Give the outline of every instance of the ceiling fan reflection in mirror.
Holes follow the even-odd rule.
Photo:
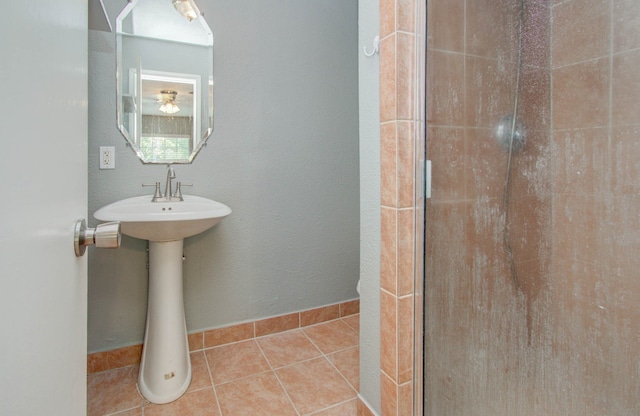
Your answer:
[[[162,104],[159,108],[160,111],[166,114],[174,114],[180,111],[179,107],[176,100],[177,92],[172,90],[161,90],[157,102]]]

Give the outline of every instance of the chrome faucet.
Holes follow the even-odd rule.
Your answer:
[[[192,186],[185,184],[181,184],[181,182],[176,182],[176,189],[174,193],[173,189],[172,182],[176,177],[175,171],[171,165],[168,165],[164,196],[161,191],[161,182],[155,182],[155,184],[144,184],[141,186],[155,186],[155,191],[151,202],[161,202],[184,201],[183,196],[181,190],[181,186]]]
[[[166,201],[171,201],[172,195],[173,197],[172,186],[172,180],[176,178],[175,172],[172,166],[168,164],[168,166],[165,189],[164,197]]]

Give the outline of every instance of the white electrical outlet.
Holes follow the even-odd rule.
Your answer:
[[[115,169],[115,148],[111,146],[100,146],[100,160],[99,165],[100,169]]]

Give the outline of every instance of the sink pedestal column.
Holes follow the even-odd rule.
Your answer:
[[[186,391],[191,381],[192,373],[188,346],[184,308],[182,270],[183,240],[164,242],[149,242],[149,278],[148,301],[145,334],[138,384],[141,394],[152,403],[162,404],[176,400]]]

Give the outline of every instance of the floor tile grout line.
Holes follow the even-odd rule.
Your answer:
[[[105,414],[102,416],[115,416],[123,414],[126,412],[128,412],[139,408],[142,409],[142,407],[140,406],[136,406],[130,408],[119,410],[115,412]]]
[[[241,340],[230,343],[190,351],[190,355],[194,353],[199,353],[203,354],[207,368],[207,372],[209,376],[210,386],[213,390],[219,414],[225,416],[222,411],[220,402],[216,387],[230,382],[239,380],[265,373],[270,370],[275,376],[278,382],[297,414],[301,415],[292,400],[287,390],[278,376],[277,371],[300,364],[323,358],[330,363],[329,364],[352,389],[356,393],[353,398],[339,403],[333,404],[325,408],[316,410],[308,415],[311,415],[343,404],[357,397],[357,389],[353,386],[349,380],[331,360],[330,356],[334,355],[343,351],[358,348],[358,343],[325,353],[311,338],[307,333],[306,330],[314,327],[329,324],[336,321],[341,321],[345,329],[359,333],[359,329],[347,323],[346,319],[359,315],[358,313],[349,315],[311,325],[307,325],[303,327],[293,328],[289,330]],[[206,351],[225,346],[246,342],[252,340],[257,345],[269,368],[269,370],[225,382],[216,385],[213,379],[212,368],[206,353]],[[299,361],[298,361],[276,368],[269,360],[265,352],[259,342],[259,340],[280,335],[287,333],[292,333],[295,331],[301,332],[316,350],[320,355]],[[123,413],[140,408],[143,416],[145,413],[145,406],[152,404],[141,398],[142,402],[140,406],[120,410],[116,413],[109,413],[108,415],[116,416]],[[117,369],[103,370],[105,371],[90,374],[90,376],[117,370]],[[200,391],[210,387],[203,387],[190,392]],[[140,364],[136,363],[125,367],[133,367]]]
[[[352,389],[357,397],[358,392],[356,388],[352,384],[349,380],[337,366],[327,357],[326,358],[329,363],[338,373],[344,380]]]
[[[359,311],[351,314],[338,317],[324,321],[302,326],[299,325],[298,327],[263,335],[257,337],[254,330],[254,336],[242,340],[234,341],[218,345],[208,346],[208,347],[204,345],[204,337],[203,340],[202,347],[197,347],[193,349],[189,349],[189,353],[201,351],[205,351],[209,349],[216,348],[221,346],[235,344],[253,339],[257,339],[277,335],[286,332],[297,330],[303,330],[304,328],[308,328],[337,321],[342,321],[354,331],[359,332],[359,329],[348,324],[345,320],[361,315]],[[94,371],[86,374],[89,376],[115,370],[115,369],[128,367],[134,365],[139,365],[140,361],[135,363],[129,364],[118,367],[109,368],[99,371]],[[225,327],[198,331],[201,333],[218,329],[224,329]],[[128,347],[120,347],[124,349]],[[102,351],[106,353],[110,351]],[[192,333],[188,335],[195,334]]]
[[[337,349],[337,350],[326,353],[317,345],[305,331],[302,331],[303,333],[309,340],[320,352],[323,356],[328,359],[327,355],[335,354],[335,353],[343,351],[347,349],[359,346],[357,343],[346,347]],[[355,330],[345,323],[346,326],[355,331]]]
[[[359,329],[356,328],[351,325],[347,322],[345,318],[341,318],[342,321],[348,326],[355,331],[359,332]]]
[[[213,379],[211,367],[206,352],[205,354],[203,349],[202,355],[203,354],[205,361],[210,382],[214,395],[216,401],[217,409],[218,407],[218,412],[220,416],[224,416],[222,411],[220,402],[216,387]]]
[[[353,331],[359,332],[359,329],[348,324],[345,320],[360,315],[356,313],[321,322],[289,329],[287,330],[244,339],[207,347],[197,348],[189,351],[190,354],[197,352],[204,351],[229,345],[233,345],[252,340],[257,340],[295,331],[303,331],[304,329],[319,326],[333,322],[340,321],[349,327]],[[130,367],[141,364],[138,361],[137,363],[130,364],[120,367],[116,367],[94,372],[88,373],[87,377],[112,371],[117,369]]]
[[[261,371],[233,379],[219,383],[215,384],[216,387],[220,387],[229,384],[244,380],[257,376],[263,375],[268,373],[272,371],[274,371],[270,369],[266,369],[268,370]]]
[[[303,416],[312,416],[317,415],[322,412],[324,412],[333,408],[336,408],[352,401],[353,401],[357,400],[357,396],[348,399],[343,401],[315,411],[302,415]]]
[[[352,390],[355,393],[353,397],[343,402],[334,404],[329,406],[304,415],[311,415],[331,408],[354,399],[357,398],[357,391],[345,376],[332,362],[329,358],[330,355],[352,348],[358,347],[357,344],[328,353],[324,353],[320,347],[307,335],[303,328],[299,328],[302,333],[307,339],[317,350],[322,355],[295,362],[278,368],[279,370],[322,358],[333,368]],[[281,382],[276,371],[267,358],[258,341],[256,341],[260,349],[283,389],[294,406],[294,409],[300,414],[298,410],[293,403],[289,396],[289,393],[285,387]],[[333,321],[340,320],[349,330],[357,331],[340,318]]]
[[[342,373],[333,363],[328,356],[347,349],[350,348],[355,348],[358,344],[342,349],[329,353],[324,353],[313,341],[304,331],[302,331],[307,338],[321,353],[323,358],[328,362],[331,367],[335,369],[340,376],[347,384],[351,388],[355,394],[353,398],[357,398],[358,391],[357,390]],[[316,413],[330,408],[338,404],[333,405],[322,409],[317,410]],[[313,412],[310,414],[309,415],[313,414]]]
[[[306,325],[303,325],[293,328],[268,334],[257,336],[254,333],[254,336],[240,340],[230,342],[222,344],[210,346],[208,347],[203,345],[203,348],[190,351],[190,352],[194,352],[202,350],[206,350],[221,347],[227,345],[231,345],[236,344],[254,339],[255,340],[268,337],[274,336],[285,333],[298,330],[302,330],[334,322],[341,321],[346,325],[352,330],[359,332],[359,329],[357,329],[345,322],[346,319],[351,318],[355,316],[359,316],[359,312],[353,314],[342,316],[324,321]]]
[[[289,393],[283,384],[278,375],[276,370],[274,369],[272,365],[268,359],[259,342],[256,340],[258,347],[270,368],[278,383],[282,389],[285,395],[291,404],[297,416],[300,416],[300,412],[298,410]]]

